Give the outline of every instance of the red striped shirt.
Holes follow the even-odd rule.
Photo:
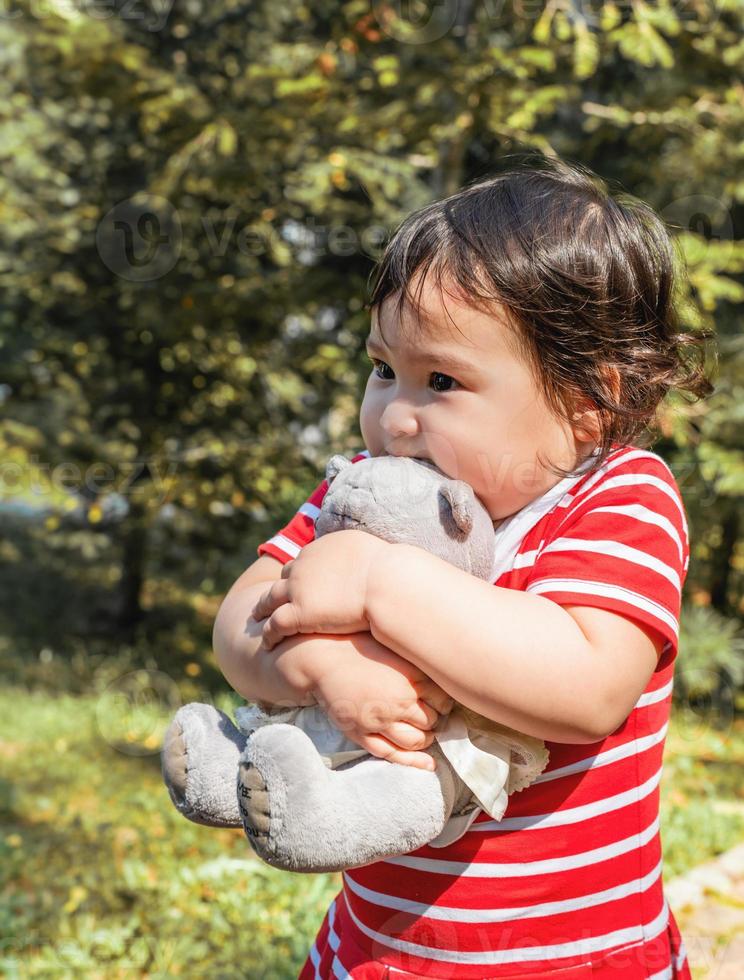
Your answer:
[[[684,504],[672,472],[658,454],[631,446],[616,446],[599,471],[567,480],[511,519],[511,527],[530,526],[520,540],[509,540],[509,521],[498,527],[495,585],[538,593],[562,605],[592,605],[629,617],[661,634],[665,641],[659,662],[642,696],[620,728],[594,745],[547,742],[551,762],[534,784],[513,796],[501,822],[482,812],[462,839],[445,848],[424,847],[400,857],[380,861],[343,873],[343,887],[328,911],[300,977],[323,977],[554,978],[558,980],[605,977],[615,980],[690,978],[683,942],[663,892],[658,790],[670,708],[682,588],[690,556]],[[257,549],[285,563],[313,538],[314,520],[328,486],[324,480],[285,528]]]

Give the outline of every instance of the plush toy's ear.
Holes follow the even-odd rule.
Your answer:
[[[442,484],[439,491],[442,497],[447,501],[450,506],[452,517],[457,528],[464,534],[469,534],[473,526],[475,501],[475,496],[471,486],[463,481],[451,480]]]
[[[329,485],[342,469],[352,465],[351,461],[342,455],[340,454],[336,454],[330,458],[326,468],[326,479]]]

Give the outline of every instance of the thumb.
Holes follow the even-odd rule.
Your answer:
[[[418,695],[420,699],[429,705],[441,714],[445,715],[450,713],[456,703],[452,697],[434,682],[427,678],[426,680],[417,686]]]

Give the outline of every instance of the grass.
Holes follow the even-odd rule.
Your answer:
[[[228,711],[240,701],[226,687],[210,656],[215,601],[255,554],[252,541],[228,565],[223,541],[197,557],[166,535],[154,535],[145,597],[150,616],[140,631],[124,643],[107,621],[116,597],[116,553],[96,530],[55,530],[6,519],[0,547],[0,677],[13,680],[0,693],[0,977],[103,980],[206,976],[217,979],[283,980],[297,976],[329,902],[340,886],[340,875],[304,876],[275,871],[254,858],[242,831],[205,828],[188,822],[173,808],[160,776],[159,750],[166,725],[181,702],[207,700]],[[717,731],[705,718],[677,710],[670,725],[661,790],[661,826],[667,880],[725,850],[744,838],[744,807],[740,776],[744,752],[744,720]],[[173,567],[179,568],[179,581],[171,581]]]
[[[7,687],[0,695],[0,756],[4,778],[0,780],[2,905],[0,915],[0,975],[11,977],[93,978],[196,976],[279,979],[297,976],[327,906],[340,885],[340,875],[293,875],[273,870],[254,859],[241,831],[204,828],[186,821],[172,806],[160,776],[158,749],[174,707],[155,698],[148,703],[136,686],[78,696]],[[718,733],[699,719],[678,717],[671,724],[662,790],[662,830],[667,878],[719,853],[744,838],[744,809],[738,777],[744,750],[744,724]],[[226,711],[236,702],[228,696],[214,702]],[[133,710],[116,709],[122,697]],[[733,811],[719,812],[722,801]]]
[[[0,975],[7,977],[101,978],[186,976],[286,978],[297,976],[328,903],[340,886],[340,875],[295,876],[273,870],[253,858],[242,831],[205,828],[188,822],[173,808],[161,779],[158,753],[147,750],[142,712],[138,721],[140,741],[131,741],[127,752],[108,743],[115,726],[108,718],[103,731],[97,697],[52,696],[16,689],[0,695],[2,779],[0,786],[3,830],[0,845],[3,902],[0,917]],[[118,732],[124,746],[128,732]]]
[[[666,742],[661,790],[661,831],[666,879],[676,876],[744,841],[744,787],[740,778],[744,761],[744,718],[729,722],[723,729],[710,725],[704,715],[696,715],[688,710],[674,709]]]

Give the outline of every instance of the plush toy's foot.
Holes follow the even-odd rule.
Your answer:
[[[161,756],[162,774],[174,805],[188,819],[199,824],[218,827],[240,827],[241,821],[235,791],[235,775],[240,756],[245,747],[247,739],[233,724],[227,715],[208,704],[193,703],[180,707],[166,733]]]
[[[371,757],[352,762],[336,770],[327,769],[309,737],[298,728],[282,723],[258,729],[250,738],[238,766],[238,798],[245,831],[256,854],[273,867],[300,872],[337,871],[357,867],[385,857],[407,853],[433,840],[442,830],[458,797],[459,787],[450,765],[435,745],[433,751],[438,767],[435,773]]]

